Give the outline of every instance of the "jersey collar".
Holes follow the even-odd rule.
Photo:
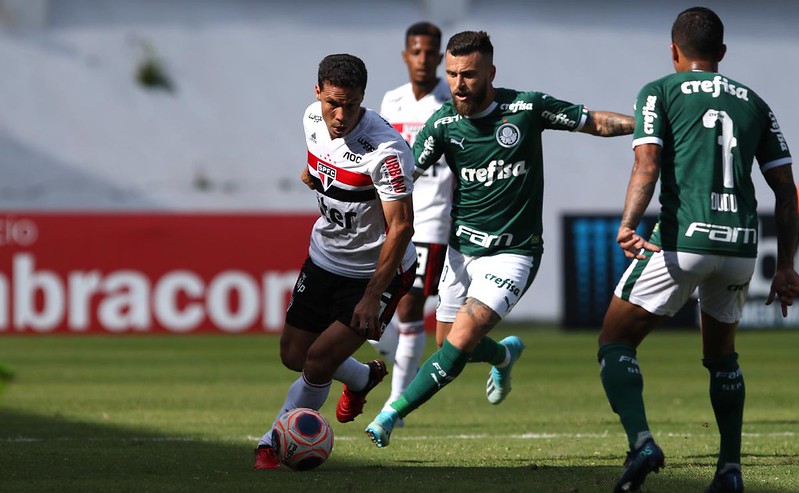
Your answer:
[[[473,119],[481,118],[488,115],[489,114],[496,108],[498,104],[496,101],[492,101],[490,105],[485,109],[481,112],[466,116],[466,118]]]

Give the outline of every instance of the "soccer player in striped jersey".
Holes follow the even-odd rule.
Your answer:
[[[718,72],[718,66],[725,53],[722,22],[713,11],[697,6],[679,14],[672,27],[671,57],[676,72],[645,85],[636,98],[634,146],[635,157],[617,240],[627,257],[634,259],[616,287],[599,336],[598,358],[601,365],[601,380],[613,411],[619,415],[631,448],[614,492],[638,491],[648,474],[664,465],[664,455],[649,429],[642,395],[643,381],[635,350],[660,319],[674,315],[698,287],[701,316],[702,362],[710,374],[710,398],[720,434],[720,448],[714,477],[707,493],[744,492],[741,474],[741,436],[745,386],[735,347],[735,334],[755,266],[758,236],[757,202],[751,176],[754,158],[775,196],[778,251],[777,264],[767,304],[779,299],[784,317],[799,289],[799,277],[793,267],[797,241],[797,196],[792,173],[792,158],[773,111],[751,88]],[[658,224],[647,242],[635,232],[659,181],[661,210]]]
[[[335,414],[340,422],[352,421],[362,411],[366,394],[388,374],[382,360],[360,363],[351,356],[368,339],[379,339],[385,325],[392,317],[398,301],[408,290],[415,274],[416,254],[411,239],[413,232],[412,178],[414,163],[410,148],[397,131],[375,112],[362,106],[367,79],[366,67],[359,58],[345,53],[325,57],[319,65],[316,95],[318,100],[306,109],[303,118],[307,149],[307,164],[300,177],[315,193],[321,215],[312,228],[308,257],[301,270],[290,301],[280,342],[281,360],[286,367],[302,374],[291,386],[273,424],[260,440],[255,452],[255,469],[277,469],[280,464],[273,445],[272,429],[283,414],[295,408],[320,409],[328,396],[333,378],[345,384]]]
[[[453,179],[452,173],[443,158],[415,179],[413,196],[414,212],[414,235],[412,239],[417,251],[418,265],[413,288],[400,300],[395,318],[387,327],[379,342],[373,342],[373,346],[388,360],[393,362],[391,391],[383,409],[399,397],[415,375],[421,361],[425,347],[424,309],[427,298],[438,294],[438,285],[443,267],[449,234]],[[385,93],[379,113],[396,128],[409,144],[413,145],[416,136],[427,120],[450,96],[448,85],[444,79],[438,77],[436,71],[443,58],[441,51],[441,30],[430,22],[420,22],[410,26],[405,32],[405,48],[401,54],[409,73],[409,82]]]
[[[486,32],[467,31],[454,35],[448,42],[446,53],[446,76],[452,98],[428,119],[413,145],[418,174],[430,168],[443,154],[455,177],[450,238],[439,291],[440,302],[437,311],[437,333],[447,334],[441,348],[422,364],[416,376],[402,395],[368,425],[366,433],[378,447],[385,447],[398,420],[405,417],[460,374],[467,362],[487,362],[492,365],[486,387],[486,397],[491,404],[500,404],[510,392],[510,372],[525,346],[520,339],[513,335],[498,342],[487,335],[499,321],[507,316],[529,287],[537,272],[543,248],[542,230],[543,182],[542,132],[546,129],[576,131],[603,136],[631,134],[634,126],[633,117],[614,113],[589,111],[583,106],[560,100],[541,92],[526,92],[494,87],[493,47]]]

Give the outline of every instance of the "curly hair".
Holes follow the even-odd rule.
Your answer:
[[[335,87],[359,89],[365,91],[367,80],[367,71],[364,62],[357,57],[349,54],[334,54],[326,56],[320,63],[318,71],[318,86],[323,89],[325,83],[329,83]]]

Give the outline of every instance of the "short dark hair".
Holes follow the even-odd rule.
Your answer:
[[[335,87],[361,89],[365,91],[367,80],[367,71],[363,61],[357,57],[349,54],[333,54],[327,56],[320,62],[318,70],[318,86],[323,89],[325,83],[329,83]]]
[[[493,58],[493,46],[487,33],[483,31],[466,31],[455,34],[451,37],[447,45],[446,51],[455,56],[459,56],[468,55],[475,52],[481,53],[491,59]]]
[[[411,36],[429,36],[433,38],[437,47],[440,48],[442,34],[440,29],[435,25],[429,22],[418,22],[408,27],[405,34],[406,47],[407,46],[408,40]]]
[[[672,28],[672,40],[688,58],[692,58],[716,60],[722,49],[723,44],[724,28],[722,21],[716,13],[706,7],[694,7],[681,12],[677,17]]]

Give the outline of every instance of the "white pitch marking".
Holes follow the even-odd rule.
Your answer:
[[[415,441],[424,441],[433,439],[444,440],[475,440],[498,439],[540,440],[567,438],[606,438],[610,436],[623,436],[623,433],[605,433],[532,433],[501,435],[487,434],[429,435],[392,436],[392,440]],[[14,437],[0,438],[0,442],[11,443],[32,443],[50,441],[59,441],[63,442],[76,441],[84,441],[103,442],[108,441],[131,442],[218,442],[219,438],[179,437],[101,437],[94,438],[78,437],[31,437],[20,436]],[[754,432],[742,432],[743,437],[757,438],[794,437],[799,435],[799,433],[789,431],[764,433]],[[655,437],[690,437],[695,435],[691,433],[682,433],[670,432],[668,433],[655,433]],[[223,441],[229,441],[233,442],[241,440],[252,441],[258,441],[262,437],[247,436],[243,438],[223,438]],[[347,441],[364,440],[362,436],[336,436],[335,441]]]

